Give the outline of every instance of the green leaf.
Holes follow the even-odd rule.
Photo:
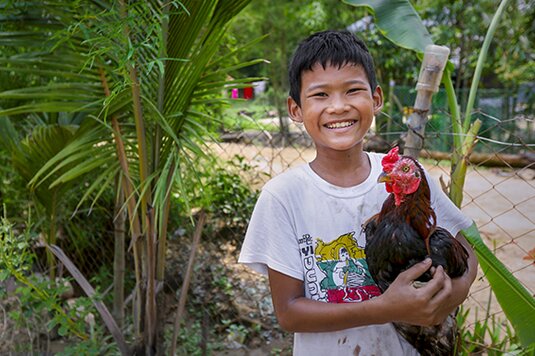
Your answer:
[[[69,328],[63,325],[58,329],[58,334],[61,336],[63,336],[67,335]]]
[[[1,270],[0,273],[0,281],[4,281],[11,275],[9,271],[7,269],[5,270]]]
[[[356,7],[364,6],[370,9],[375,14],[376,24],[383,35],[398,46],[423,53],[427,45],[433,44],[432,38],[427,30],[418,14],[408,0],[343,0],[343,2]]]
[[[19,148],[20,140],[19,136],[12,123],[8,117],[0,117],[0,146],[6,149],[11,150],[16,150]]]
[[[490,284],[495,295],[506,316],[511,323],[523,345],[527,347],[535,342],[535,334],[533,331],[533,322],[535,319],[535,299],[493,253],[485,244],[482,240],[479,232],[474,222],[473,226],[461,231],[472,246],[476,252],[480,266]]]

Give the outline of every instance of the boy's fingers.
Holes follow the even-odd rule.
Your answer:
[[[442,266],[438,266],[436,269],[432,279],[424,286],[420,289],[423,291],[430,293],[431,296],[436,296],[438,292],[440,292],[444,287],[445,280],[446,276]]]
[[[415,280],[428,270],[431,266],[432,262],[430,258],[426,258],[425,260],[421,262],[416,264],[400,274],[399,276],[410,282]]]
[[[435,274],[437,278],[437,280],[440,280],[440,284],[441,288],[437,291],[433,298],[434,299],[440,299],[447,298],[449,294],[451,291],[451,280],[447,274],[445,272],[442,266],[439,266],[435,272],[433,279],[435,279]]]

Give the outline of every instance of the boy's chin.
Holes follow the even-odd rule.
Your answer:
[[[354,141],[346,142],[331,142],[324,145],[323,145],[321,149],[331,151],[343,153],[354,151],[362,151],[363,147],[362,140],[352,140]],[[317,146],[318,148],[319,150],[319,146]]]

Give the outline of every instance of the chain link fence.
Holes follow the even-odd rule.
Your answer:
[[[473,116],[482,120],[482,125],[467,173],[461,210],[476,223],[486,244],[531,294],[535,295],[534,251],[535,243],[535,139],[533,104],[496,90],[481,90],[476,104],[477,110]],[[256,112],[245,107],[236,114],[248,125],[244,129],[223,133],[221,142],[212,144],[213,152],[225,160],[230,160],[237,156],[253,168],[242,172],[253,188],[258,189],[270,178],[293,166],[311,161],[315,155],[312,143],[302,126],[287,120],[289,132],[286,136],[273,129],[279,124],[279,119],[267,109],[257,105]],[[448,154],[452,152],[451,118],[447,110],[445,93],[440,92],[434,97],[420,160],[433,178],[447,190],[451,168]],[[402,144],[407,130],[406,124],[416,93],[412,88],[395,88],[393,98],[394,105],[386,107],[385,113],[376,118],[376,122],[365,142],[366,149],[370,151],[385,152],[395,144]],[[238,249],[226,265],[236,272],[232,277],[236,298],[249,306],[247,317],[265,329],[269,324],[277,331],[269,296],[266,278],[253,273],[236,263]],[[505,316],[493,294],[481,270],[463,307],[467,314],[464,327],[472,332],[484,323],[494,319],[493,330],[504,337],[511,333]],[[287,341],[286,345],[291,345],[291,335],[280,333]]]
[[[267,278],[254,273],[236,262],[250,214],[259,190],[267,180],[294,166],[313,160],[315,155],[313,144],[302,126],[285,119],[288,130],[283,136],[279,131],[280,120],[271,107],[256,99],[238,105],[223,122],[219,140],[208,143],[209,150],[220,158],[221,164],[207,186],[211,194],[224,193],[216,202],[217,208],[210,213],[198,247],[186,304],[186,310],[178,335],[177,355],[291,355],[292,336],[279,328],[274,315]],[[512,99],[502,91],[480,91],[475,116],[483,122],[468,170],[461,210],[476,222],[487,245],[531,294],[535,294],[534,252],[535,243],[535,136],[533,104],[523,97]],[[167,341],[171,339],[178,304],[191,252],[193,231],[189,218],[171,221],[174,231],[169,231],[166,276],[159,294],[160,323]],[[60,231],[59,244],[99,291],[105,300],[110,300],[112,281],[113,247],[113,227],[110,221],[109,234],[92,236],[82,241],[85,245],[74,245],[60,235],[71,236],[77,231]],[[12,345],[25,341],[33,346],[25,349],[54,351],[63,348],[58,332],[47,328],[51,316],[33,316],[25,318],[36,322],[16,325],[11,313],[22,305],[21,297],[10,296],[0,306],[0,352],[17,350]],[[420,160],[434,178],[447,188],[451,169],[448,155],[452,150],[451,118],[447,111],[445,94],[440,92],[434,97]],[[407,129],[405,124],[416,94],[412,88],[393,88],[390,102],[378,117],[364,143],[368,151],[385,152],[396,144],[402,145]],[[495,320],[495,332],[505,337],[509,332],[506,319],[483,274],[481,270],[463,307],[468,310],[464,327],[473,333],[484,321]],[[125,293],[133,290],[133,263],[131,253],[127,253]],[[126,295],[126,325],[131,325],[132,298]],[[92,222],[89,217],[67,226],[69,230]],[[111,205],[102,207],[103,212],[114,211]],[[125,329],[127,337],[133,330]]]

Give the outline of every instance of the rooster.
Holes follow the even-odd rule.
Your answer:
[[[468,251],[447,230],[436,225],[436,215],[431,206],[429,186],[423,169],[419,163],[411,157],[398,155],[398,147],[394,147],[382,160],[383,171],[377,181],[384,183],[389,194],[379,213],[370,218],[363,226],[366,239],[365,253],[370,273],[383,293],[400,273],[429,256],[434,267],[442,265],[446,273],[452,278],[463,276],[468,267]],[[441,325],[428,327],[417,326],[401,323],[393,323],[397,331],[423,355],[453,355],[457,331],[454,312]],[[413,284],[418,287],[432,278],[431,272],[427,271]]]

